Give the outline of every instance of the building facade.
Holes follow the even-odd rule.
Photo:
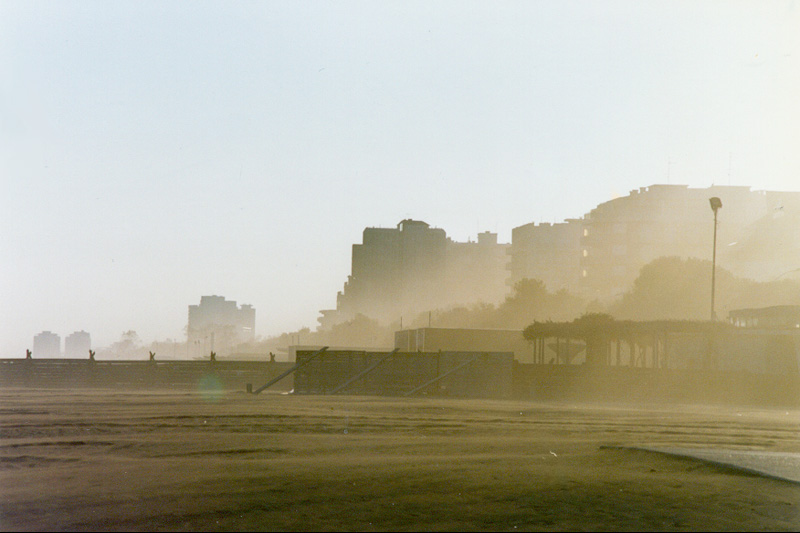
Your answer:
[[[403,220],[394,228],[365,228],[362,243],[353,245],[351,274],[337,298],[336,309],[320,311],[320,330],[355,317],[360,313],[386,324],[396,322],[402,317],[412,320],[421,312],[480,302],[499,304],[515,284],[525,278],[541,280],[549,291],[567,290],[588,300],[611,301],[629,291],[643,266],[665,255],[711,261],[714,241],[714,215],[708,200],[717,196],[722,203],[717,222],[717,265],[737,276],[763,282],[779,279],[800,279],[800,192],[751,191],[747,186],[715,186],[694,189],[684,185],[656,184],[630,191],[628,195],[603,202],[579,219],[567,219],[562,223],[532,223],[513,228],[511,244],[498,244],[496,233],[480,233],[477,242],[454,243],[442,229],[433,228],[423,221]]]
[[[435,228],[422,221],[407,219],[399,222],[396,228],[365,228],[361,244],[353,244],[351,273],[342,291],[338,293],[336,310],[321,310],[320,329],[324,330],[337,323],[344,322],[362,314],[383,323],[398,321],[404,316],[410,319],[423,312],[455,305],[467,305],[479,302],[496,303],[508,293],[505,283],[508,244],[497,244],[497,235],[490,232],[479,233],[477,242],[458,243],[449,239],[443,229]]]
[[[695,189],[684,185],[657,184],[631,191],[629,195],[603,202],[580,219],[569,219],[562,224],[529,224],[512,229],[508,283],[512,284],[523,278],[541,279],[549,290],[567,289],[588,299],[608,300],[618,297],[630,288],[643,266],[660,257],[671,256],[712,260],[714,233],[714,214],[708,201],[713,196],[722,200],[717,223],[717,265],[740,277],[763,281],[786,277],[800,278],[800,193],[755,191],[743,186],[716,186]]]
[[[224,355],[229,353],[237,344],[254,341],[255,331],[255,310],[253,306],[243,304],[239,307],[236,302],[227,300],[222,295],[202,296],[199,305],[190,305],[188,309],[188,317],[187,338],[192,356],[208,356],[211,351]]]
[[[49,331],[44,331],[34,336],[33,343],[33,356],[43,358],[57,358],[61,356],[61,339],[59,335]]]
[[[70,358],[84,358],[88,356],[88,353],[91,348],[91,338],[89,333],[85,331],[76,331],[66,337],[64,344],[64,356]]]
[[[550,291],[565,289],[574,291],[580,281],[580,242],[583,229],[582,219],[568,219],[561,223],[532,223],[517,227],[512,229],[512,243],[509,249],[509,259],[508,264],[509,276],[506,282],[511,286],[524,279],[540,279]]]
[[[789,257],[800,255],[800,242],[796,231],[792,234],[780,228],[773,217],[774,213],[800,213],[800,193],[783,193],[755,191],[743,186],[715,186],[695,189],[682,185],[654,185],[633,191],[629,195],[599,205],[584,217],[581,244],[581,292],[590,297],[616,297],[630,288],[642,266],[660,257],[671,256],[712,260],[714,240],[714,214],[709,203],[710,198],[719,197],[722,203],[717,222],[717,265],[738,276],[763,281],[769,281],[776,272],[793,263]],[[771,235],[784,242],[760,253],[748,250],[748,236],[755,234],[754,241],[768,241]],[[792,246],[777,234],[785,234],[795,239]],[[762,268],[768,263],[772,268]]]

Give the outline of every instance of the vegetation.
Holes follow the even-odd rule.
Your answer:
[[[662,257],[653,261],[642,268],[631,289],[623,295],[621,299],[607,307],[607,312],[618,319],[647,320],[709,320],[711,292],[711,262],[692,258]],[[760,282],[736,277],[723,268],[718,267],[716,275],[716,295],[715,310],[718,317],[725,318],[730,310],[736,309],[800,303],[800,281],[782,280],[767,282]]]

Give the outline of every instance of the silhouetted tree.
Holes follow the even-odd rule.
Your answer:
[[[351,320],[332,326],[331,330],[320,340],[331,345],[375,347],[388,347],[394,344],[393,331],[389,327],[383,326],[377,321],[362,314],[359,314]]]
[[[579,315],[585,307],[583,300],[565,290],[560,290],[555,293],[549,292],[543,282],[537,279],[522,279],[514,285],[513,293],[499,306],[499,322],[507,329],[521,329],[532,322],[538,320],[569,320]]]
[[[711,277],[712,262],[693,258],[663,257],[650,262],[642,268],[631,289],[617,302],[608,306],[608,312],[619,319],[654,320],[706,320],[710,319]],[[716,286],[717,314],[723,317],[732,309],[797,303],[800,299],[800,283],[790,280],[759,282],[738,278],[717,265]]]

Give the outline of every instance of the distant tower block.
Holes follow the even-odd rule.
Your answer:
[[[236,301],[228,301],[222,296],[201,296],[200,305],[189,305],[188,310],[188,342],[193,351],[195,356],[201,355],[206,356],[209,352],[214,351],[222,355],[229,353],[237,344],[254,341],[255,317],[255,309],[250,305],[237,306]]]
[[[61,356],[61,340],[60,336],[49,331],[44,331],[34,336],[33,342],[33,355],[40,358],[57,358]]]
[[[87,352],[92,349],[91,342],[91,338],[89,333],[85,331],[76,331],[65,338],[64,353],[65,357],[70,358],[84,358]]]

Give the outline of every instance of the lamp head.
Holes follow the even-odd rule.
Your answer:
[[[713,197],[709,199],[709,200],[711,208],[715,213],[722,207],[722,203],[719,197]]]

